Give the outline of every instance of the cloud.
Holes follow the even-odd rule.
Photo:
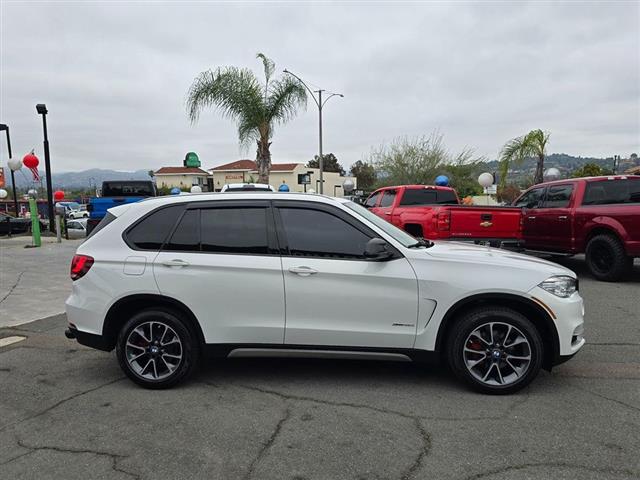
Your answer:
[[[276,60],[278,72],[287,67],[311,83],[346,96],[330,100],[324,112],[324,150],[335,154],[348,166],[375,146],[396,136],[427,134],[438,128],[451,151],[469,147],[492,159],[505,141],[535,127],[551,131],[551,151],[587,156],[625,155],[640,150],[640,36],[637,25],[640,7],[636,2],[570,3],[362,3],[333,4],[253,3],[4,3],[0,7],[0,121],[10,124],[15,154],[20,155],[35,147],[41,154],[42,132],[34,104],[47,103],[53,168],[59,171],[94,167],[124,169],[152,168],[179,164],[186,151],[196,150],[207,167],[254,155],[254,151],[240,152],[234,124],[211,111],[192,127],[184,109],[185,93],[199,71],[226,65],[246,66],[261,74],[255,55],[259,50]],[[310,101],[308,110],[288,125],[277,128],[272,148],[274,161],[307,161],[317,152],[317,112]]]

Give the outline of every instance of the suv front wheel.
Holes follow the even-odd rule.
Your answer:
[[[135,314],[124,326],[119,333],[116,348],[117,358],[122,369],[130,379],[143,387],[153,389],[169,388],[184,380],[195,370],[199,356],[198,344],[196,339],[179,315],[171,311],[149,309]]]
[[[447,355],[450,367],[457,376],[478,391],[490,394],[507,394],[515,392],[525,387],[536,377],[542,365],[543,351],[542,339],[534,325],[525,317],[519,313],[510,309],[497,307],[486,307],[469,312],[457,322],[455,329],[449,338]]]

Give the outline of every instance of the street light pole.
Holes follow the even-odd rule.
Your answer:
[[[323,154],[323,139],[322,116],[322,111],[324,106],[329,99],[335,96],[338,96],[344,98],[344,94],[332,93],[323,101],[322,94],[325,90],[319,89],[316,91],[312,91],[302,79],[286,69],[283,72],[292,76],[302,83],[303,85],[311,95],[318,108],[319,116],[319,175],[320,187],[318,193],[323,194],[323,187],[324,183],[323,174],[324,169]],[[315,92],[318,94],[316,98]]]
[[[14,204],[15,214],[16,218],[19,215],[18,208],[17,194],[15,181],[15,177],[13,169],[9,168],[11,175],[12,187]],[[9,126],[5,124],[0,124],[0,131],[6,131],[7,147],[8,149],[9,161],[12,157],[12,153],[10,139]]]
[[[36,107],[37,113],[42,115],[44,139],[44,151],[46,175],[47,197],[48,206],[49,230],[53,232],[55,231],[55,221],[53,200],[52,181],[52,175],[50,161],[50,156],[46,117],[48,111],[45,104],[37,104]]]

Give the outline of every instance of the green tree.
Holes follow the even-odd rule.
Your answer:
[[[188,91],[187,104],[188,115],[193,124],[197,121],[202,110],[206,107],[217,107],[223,116],[236,121],[238,128],[238,136],[241,146],[248,147],[254,140],[257,144],[256,161],[260,183],[268,183],[271,166],[271,154],[270,149],[274,126],[278,124],[284,124],[295,116],[300,108],[306,108],[307,97],[305,88],[298,80],[288,75],[284,75],[277,79],[272,78],[275,71],[275,63],[260,52],[257,56],[263,63],[265,80],[262,84],[252,71],[246,68],[226,67],[205,71],[198,75]]]
[[[477,180],[480,173],[486,169],[482,167],[482,159],[473,159],[471,151],[466,151],[465,154],[456,159],[455,163],[446,164],[443,168],[442,173],[448,176],[450,181],[450,186],[456,190],[460,198],[482,194],[482,189]]]
[[[368,163],[361,160],[357,160],[351,167],[350,172],[351,176],[356,177],[357,181],[357,185],[358,189],[366,191],[373,189],[376,181],[376,172],[374,166]]]
[[[512,139],[504,145],[500,153],[500,186],[503,187],[506,185],[508,169],[514,164],[522,164],[526,158],[532,157],[537,158],[536,169],[534,177],[534,184],[543,182],[544,163],[547,143],[549,139],[549,133],[538,129],[531,131],[525,135]]]
[[[570,173],[572,178],[586,177],[608,175],[613,174],[612,170],[607,169],[603,168],[597,164],[593,163],[588,163]]]
[[[330,172],[335,172],[341,175],[345,176],[345,171],[338,161],[337,157],[332,153],[323,154],[323,171]],[[315,155],[314,158],[307,163],[306,167],[311,168],[319,168],[319,155]]]
[[[473,150],[465,149],[456,155],[450,154],[445,148],[442,135],[435,133],[431,135],[412,138],[404,137],[397,138],[387,145],[383,145],[372,151],[368,161],[376,167],[378,182],[383,185],[422,184],[429,185],[433,184],[437,175],[447,172],[447,168],[468,164],[481,161],[481,159],[473,159]],[[457,170],[455,173],[464,176]]]

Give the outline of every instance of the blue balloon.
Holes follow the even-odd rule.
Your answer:
[[[176,187],[173,187],[170,191],[171,194],[173,195],[177,195],[181,193],[181,192],[180,188]]]
[[[289,192],[290,190],[289,186],[288,185],[283,183],[283,184],[280,185],[278,189],[279,192]]]
[[[436,177],[435,181],[435,185],[440,186],[448,186],[449,184],[449,178],[445,175],[440,175]]]

